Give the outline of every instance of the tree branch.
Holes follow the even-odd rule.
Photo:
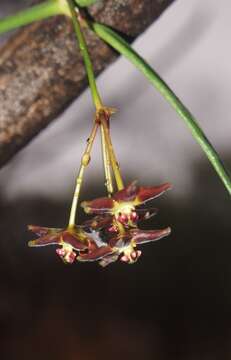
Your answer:
[[[0,166],[2,166],[37,134],[61,113],[87,86],[87,79],[80,53],[76,48],[76,42],[70,21],[61,15],[43,22],[39,22],[25,28],[12,37],[0,51]],[[135,38],[147,28],[174,0],[125,0],[121,1],[105,0],[89,7],[89,13],[94,19],[108,25],[130,37]],[[117,56],[113,50],[96,37],[94,33],[85,28],[85,34],[90,53],[93,60],[94,69],[97,75],[104,70]]]

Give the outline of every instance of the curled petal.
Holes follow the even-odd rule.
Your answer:
[[[99,260],[106,256],[110,255],[114,253],[114,250],[109,246],[102,246],[100,247],[93,247],[95,248],[91,250],[86,253],[80,253],[80,254],[77,259],[77,260],[82,261],[94,261]]]
[[[81,203],[81,205],[86,213],[90,213],[101,214],[108,212],[114,207],[114,202],[112,198],[109,198],[106,197],[102,198],[98,198],[91,201],[85,201]]]
[[[122,190],[119,191],[113,195],[113,199],[119,202],[122,201],[128,202],[134,200],[136,197],[138,192],[138,188],[136,182],[137,181],[134,181]]]
[[[169,235],[171,231],[170,227],[168,227],[168,228],[160,230],[138,230],[140,229],[131,230],[130,232],[132,236],[132,241],[133,241],[137,244],[141,244],[153,241],[156,241],[164,237]]]
[[[170,189],[171,189],[172,185],[170,183],[166,183],[159,186],[149,187],[140,187],[137,195],[137,199],[136,200],[138,204],[137,205],[153,199],[159,196],[166,191]]]

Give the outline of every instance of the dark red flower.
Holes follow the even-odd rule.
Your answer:
[[[98,230],[103,229],[108,231],[109,232],[116,232],[119,230],[117,224],[113,215],[109,214],[101,214],[103,215],[98,215],[84,222],[81,226],[84,230]],[[136,209],[136,218],[132,221],[136,221],[136,223],[140,221],[147,220],[157,214],[158,210],[158,209],[154,208],[144,209],[138,208],[140,209]],[[133,222],[131,228],[135,225]]]
[[[125,226],[130,227],[134,226],[137,222],[139,218],[139,209],[137,212],[137,207],[159,196],[167,190],[171,188],[171,184],[167,183],[160,185],[161,186],[145,187],[137,186],[136,182],[132,182],[132,183],[122,190],[121,190],[116,193],[110,198],[108,197],[98,198],[91,201],[84,201],[81,205],[84,209],[86,213],[91,214],[110,214],[119,222]],[[147,214],[151,213],[151,210],[145,212],[143,208],[143,215],[144,219]],[[153,211],[152,215],[155,213]]]
[[[149,242],[156,241],[170,234],[171,230],[168,228],[160,230],[141,230],[137,228],[135,229],[125,230],[124,233],[115,234],[110,238],[108,238],[108,242],[103,241],[101,236],[99,236],[99,232],[93,232],[93,240],[89,244],[87,253],[81,251],[77,259],[77,260],[82,261],[99,261],[100,265],[104,267],[113,262],[117,260],[120,256],[121,261],[131,264],[137,261],[141,254],[141,251],[136,249],[137,245],[142,244]]]
[[[38,247],[50,245],[61,245],[61,248],[56,249],[56,253],[60,256],[65,263],[73,263],[76,257],[76,253],[74,250],[78,251],[83,251],[87,249],[90,240],[87,234],[81,229],[77,228],[65,229],[49,228],[31,225],[29,225],[28,229],[35,233],[39,237],[36,239],[28,242],[29,247]]]

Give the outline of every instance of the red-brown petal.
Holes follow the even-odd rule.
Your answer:
[[[119,202],[122,201],[131,201],[135,199],[137,195],[139,189],[136,184],[136,181],[134,181],[122,190],[119,191],[113,195],[113,199]]]
[[[139,190],[137,197],[137,202],[140,204],[153,199],[159,196],[166,191],[170,189],[171,189],[172,185],[170,183],[166,183],[159,186],[149,187],[140,187]]]
[[[29,241],[28,244],[29,247],[38,247],[50,245],[60,244],[61,242],[61,235],[62,234],[58,233],[54,235],[50,235],[42,236],[35,240]]]
[[[28,230],[32,231],[33,232],[37,235],[40,236],[44,236],[48,234],[54,234],[61,231],[62,229],[57,228],[53,228],[43,227],[35,225],[28,225]]]
[[[129,232],[124,233],[126,234],[121,235],[116,233],[116,234],[109,239],[109,244],[111,248],[115,248],[114,247],[119,249],[123,247],[131,241],[132,237],[131,233]]]
[[[135,241],[136,244],[141,244],[153,241],[156,241],[164,237],[169,235],[171,231],[171,230],[168,226],[168,228],[160,230],[137,230],[139,229],[132,230],[130,231],[132,236],[132,241]]]
[[[89,228],[93,230],[96,230],[111,226],[113,218],[111,215],[108,215],[104,216],[96,216],[92,219],[88,220],[83,223],[82,227],[86,229],[87,228]]]
[[[98,245],[93,241],[90,241],[88,245],[88,252],[86,253],[90,253],[96,251],[99,247],[100,246],[96,246]]]
[[[91,201],[85,201],[81,203],[81,205],[86,213],[90,213],[101,214],[109,212],[113,208],[114,204],[113,200],[114,199],[105,197],[103,198],[98,198]]]
[[[88,244],[86,240],[84,242],[82,239],[78,238],[78,236],[79,235],[75,234],[70,233],[68,230],[63,232],[62,237],[63,242],[70,245],[76,250],[82,250],[86,249]]]
[[[82,254],[82,253],[78,256],[77,260],[82,261],[94,261],[99,260],[106,256],[113,254],[114,250],[109,246],[100,246],[102,247],[97,247],[96,249],[85,254]]]

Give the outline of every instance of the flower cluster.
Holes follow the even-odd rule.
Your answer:
[[[142,208],[143,204],[148,202],[160,195],[172,186],[168,183],[159,186],[149,187],[144,187],[138,186],[136,182],[131,182],[128,186],[117,192],[111,197],[98,198],[91,201],[84,201],[81,205],[86,213],[95,215],[80,226],[69,227],[66,229],[61,229],[47,228],[35,226],[29,226],[29,229],[38,235],[38,239],[29,242],[29,246],[43,246],[55,244],[62,246],[55,251],[66,263],[73,263],[75,260],[83,262],[88,261],[99,261],[99,264],[104,267],[118,259],[126,263],[131,264],[137,261],[142,252],[136,248],[141,244],[158,240],[170,234],[170,228],[159,230],[143,230],[138,227],[139,223],[150,218],[157,213],[157,209],[153,208]]]
[[[66,229],[47,228],[29,225],[29,229],[37,234],[38,238],[29,242],[29,246],[36,247],[55,244],[60,246],[56,251],[57,253],[65,263],[72,263],[76,260],[81,262],[98,261],[100,265],[104,267],[118,259],[126,263],[131,264],[135,263],[142,253],[137,247],[141,244],[155,241],[170,234],[170,228],[158,230],[143,230],[139,228],[140,222],[148,219],[157,213],[157,209],[151,207],[145,208],[142,206],[147,203],[150,205],[150,201],[159,196],[171,187],[170,183],[166,183],[159,186],[146,187],[138,186],[136,180],[125,187],[123,181],[119,165],[112,144],[110,132],[110,117],[114,111],[114,109],[102,106],[96,111],[95,120],[91,133],[87,141],[87,145],[82,157],[71,207],[69,222]],[[82,182],[85,168],[89,165],[93,143],[100,127],[101,133],[102,152],[105,174],[105,183],[107,190],[108,196],[88,201],[83,201],[81,205],[85,212],[93,217],[81,224],[77,226],[76,215]],[[118,190],[114,192],[114,182]]]

